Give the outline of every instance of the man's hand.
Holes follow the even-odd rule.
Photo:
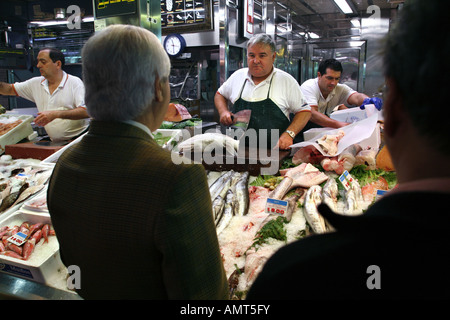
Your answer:
[[[225,111],[220,114],[220,123],[227,126],[231,125],[233,121],[231,117],[232,115],[233,114],[229,111]]]
[[[377,110],[381,110],[382,108],[383,103],[382,99],[381,99],[377,97],[372,97],[374,98],[366,98],[360,107],[360,109],[364,110],[365,109],[365,105],[372,104],[374,104]]]
[[[285,132],[281,135],[279,140],[277,144],[274,148],[278,148],[282,150],[287,150],[291,148],[289,146],[293,144],[293,140],[291,136],[287,133]]]
[[[55,119],[58,118],[57,113],[57,111],[45,111],[41,112],[38,112],[37,116],[34,120],[35,124],[39,126],[44,126],[46,125]]]

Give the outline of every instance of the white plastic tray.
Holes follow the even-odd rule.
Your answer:
[[[3,255],[0,255],[0,271],[15,276],[54,286],[54,283],[60,283],[67,275],[67,270],[60,259],[59,250],[59,245],[56,236],[48,236],[48,243],[43,243],[43,239],[36,246],[30,257],[27,261]],[[32,224],[40,222],[51,224],[51,220],[49,215],[44,213],[36,213],[26,212],[19,210],[8,217],[0,221],[0,227],[7,225],[9,226],[20,225],[25,221],[28,221]]]
[[[4,114],[0,116],[0,122],[6,122],[12,118],[16,118],[22,120],[22,123],[12,129],[6,133],[0,136],[0,154],[4,153],[6,145],[15,144],[28,136],[33,133],[33,130],[31,124],[34,118],[30,115],[12,115]]]

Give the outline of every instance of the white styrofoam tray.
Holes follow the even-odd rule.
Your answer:
[[[12,129],[6,133],[0,136],[0,154],[4,153],[6,145],[14,144],[29,136],[33,131],[31,124],[34,118],[30,115],[14,115],[2,114],[0,117],[0,123],[4,123],[8,121],[12,118],[16,118],[22,120],[22,123]]]
[[[0,254],[0,271],[15,276],[54,286],[53,283],[58,283],[67,276],[67,270],[60,258],[59,249],[59,245],[56,236],[48,236],[48,243],[43,243],[42,239],[36,246],[28,260],[22,260]],[[38,222],[51,224],[51,220],[49,214],[41,213],[34,213],[18,210],[7,218],[0,221],[0,227],[7,226],[21,225],[25,220],[33,224]]]

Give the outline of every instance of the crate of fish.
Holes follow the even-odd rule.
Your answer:
[[[34,118],[30,115],[12,115],[2,114],[0,117],[0,154],[4,153],[6,145],[15,144],[23,139],[28,137],[33,131],[31,124]]]
[[[0,271],[11,275],[45,284],[54,287],[61,287],[61,283],[64,283],[67,276],[67,270],[60,258],[58,242],[51,224],[51,220],[49,214],[26,212],[19,210],[7,218],[0,221],[0,233],[1,237],[0,248]]]

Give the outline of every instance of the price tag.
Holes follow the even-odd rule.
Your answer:
[[[352,176],[349,174],[347,170],[345,170],[343,174],[339,177],[339,180],[346,190],[349,190],[352,182],[354,181]]]
[[[386,194],[388,191],[384,190],[381,190],[377,189],[376,196],[376,200],[377,200]]]
[[[266,203],[265,212],[271,214],[282,216],[284,216],[287,212],[288,206],[288,202],[283,200],[268,198]]]
[[[16,246],[20,246],[25,243],[28,235],[21,232],[17,232],[17,233],[8,238],[7,241],[11,242],[12,243],[18,245]]]

